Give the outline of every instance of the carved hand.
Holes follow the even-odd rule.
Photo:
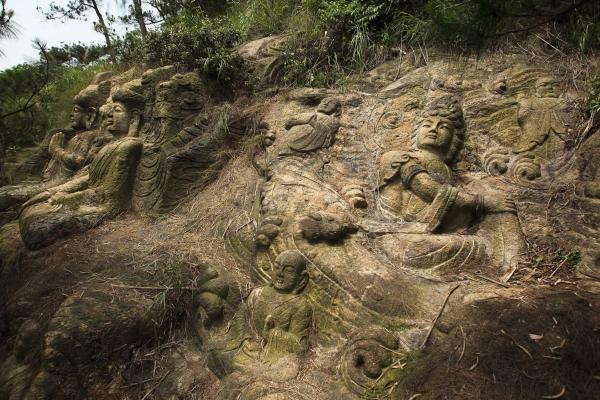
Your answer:
[[[498,213],[507,212],[511,213],[516,214],[517,212],[516,206],[514,200],[508,196],[502,196],[504,195],[496,197],[490,198],[486,198],[485,202],[486,204],[486,208],[487,212],[492,213]]]
[[[49,147],[50,152],[53,156],[58,151],[62,150],[64,146],[64,141],[65,135],[61,132],[59,132],[54,134],[50,140]]]
[[[32,197],[27,201],[21,205],[21,207],[19,211],[19,215],[28,207],[34,204],[40,203],[45,201],[49,199],[52,195],[53,194],[48,191],[44,191]]]
[[[265,334],[271,330],[275,328],[275,322],[271,314],[270,314],[265,318],[264,328],[263,330]]]

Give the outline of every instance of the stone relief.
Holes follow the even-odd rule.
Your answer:
[[[517,115],[519,127],[521,128],[522,134],[518,142],[513,149],[514,154],[518,154],[535,150],[536,155],[546,160],[554,157],[556,153],[562,150],[561,142],[566,134],[568,128],[562,120],[560,116],[561,109],[563,102],[558,93],[558,82],[551,78],[539,78],[535,84],[535,97],[527,98],[520,101]],[[543,145],[544,149],[537,149]]]
[[[238,281],[215,270],[202,275],[193,290],[195,346],[220,384],[219,399],[302,399],[297,391],[318,399],[405,398],[396,388],[430,342],[437,348],[447,336],[463,330],[458,313],[436,325],[445,308],[478,307],[480,299],[517,296],[519,289],[507,285],[505,277],[514,273],[527,248],[524,232],[536,229],[541,211],[529,209],[530,198],[550,209],[545,197],[530,192],[538,181],[557,177],[556,186],[572,181],[582,212],[598,210],[597,132],[590,135],[583,150],[564,152],[570,125],[562,119],[564,99],[558,96],[553,78],[535,79],[536,97],[524,96],[538,72],[522,67],[502,74],[479,70],[472,76],[442,76],[434,64],[428,76],[423,70],[406,75],[375,95],[297,89],[266,109],[217,107],[197,73],[177,74],[171,69],[147,72],[143,77],[113,90],[104,125],[113,138],[76,177],[31,197],[24,204],[18,223],[27,248],[38,249],[65,235],[83,231],[127,210],[132,202],[143,211],[171,210],[190,192],[210,182],[228,161],[221,153],[244,138],[258,133],[264,158],[259,169],[247,237],[225,229],[223,237],[230,250],[245,261],[255,283],[244,297]],[[23,393],[31,382],[30,393],[43,393],[50,386],[76,391],[80,383],[68,376],[63,357],[76,366],[86,363],[69,349],[77,334],[101,331],[111,312],[121,315],[133,310],[140,320],[119,323],[126,328],[118,344],[127,345],[138,327],[149,328],[151,301],[138,303],[134,308],[104,299],[100,291],[82,297],[68,296],[52,319],[44,340],[42,356],[20,343],[0,371],[0,394]],[[19,340],[41,347],[41,330],[33,321],[21,324]],[[76,315],[73,325],[63,326],[60,319],[77,309],[80,302],[103,318]],[[547,167],[558,153],[568,158],[554,177]],[[61,154],[60,133],[49,144],[51,154]],[[596,281],[600,274],[592,267],[579,272]],[[110,303],[109,312],[97,309],[96,303]],[[35,358],[42,358],[42,367],[29,368]],[[495,290],[481,288],[482,282],[491,283]],[[592,264],[598,255],[585,253]],[[218,113],[222,118],[215,122],[210,116]],[[270,128],[283,126],[288,134]]]
[[[398,240],[384,245],[387,251],[403,255],[405,263],[416,268],[445,268],[454,269],[472,262],[483,263],[481,256],[485,251],[496,264],[508,269],[512,260],[523,248],[515,202],[504,194],[492,194],[482,187],[483,193],[473,189],[461,190],[456,188],[454,174],[449,166],[462,148],[465,126],[460,105],[457,100],[448,96],[436,99],[428,105],[419,119],[412,135],[414,149],[407,152],[389,152],[382,155],[380,162],[380,190],[382,211],[396,219],[406,221]],[[431,236],[431,244],[427,244],[427,234],[457,232],[470,226],[476,219],[480,219],[477,237],[461,235],[455,237],[439,235]],[[511,248],[507,247],[506,242],[512,242]],[[408,244],[402,244],[408,238]]]
[[[111,90],[110,74],[102,73],[97,76],[92,84],[87,87],[74,97],[70,126],[64,129],[50,131],[40,146],[40,149],[21,169],[33,175],[42,167],[40,183],[25,183],[14,186],[7,186],[0,188],[0,213],[16,209],[30,198],[49,189],[62,184],[72,177],[84,166],[90,163],[98,151],[109,139],[100,133],[98,129],[101,120],[100,109],[107,99]]]
[[[255,131],[265,129],[260,124],[260,116],[252,110],[246,111],[236,110],[211,104],[212,93],[206,84],[197,73],[174,74],[167,80],[156,85],[151,116],[142,133],[145,143],[144,152],[136,180],[135,195],[135,203],[137,207],[147,212],[169,211],[178,205],[189,194],[202,187],[215,178],[217,173],[227,160],[225,149],[236,144],[245,137],[251,136]]]
[[[289,131],[293,136],[288,145],[289,151],[280,153],[280,155],[284,155],[296,153],[306,153],[321,149],[330,147],[333,143],[337,132],[339,128],[339,115],[341,112],[341,104],[337,99],[328,97],[323,99],[317,108],[315,114],[305,114],[293,119],[288,120],[285,124],[285,129]]]
[[[129,208],[137,165],[140,159],[143,146],[142,140],[136,137],[145,100],[144,96],[130,88],[118,89],[112,96],[113,106],[107,118],[109,131],[118,139],[103,147],[85,172],[65,183],[41,193],[27,201],[23,206],[19,219],[19,228],[25,245],[31,249],[43,247],[66,235],[81,232],[96,226],[104,219],[113,217]]]
[[[388,327],[401,325],[408,314],[431,320],[435,308],[444,303],[442,292],[452,294],[457,287],[453,282],[488,279],[502,287],[504,276],[512,273],[526,250],[522,221],[530,219],[523,213],[522,194],[535,181],[557,176],[553,163],[560,161],[561,174],[571,177],[573,153],[565,150],[572,123],[563,119],[565,101],[557,95],[552,79],[532,79],[532,71],[508,71],[503,78],[484,85],[480,77],[465,79],[460,83],[427,85],[411,83],[409,76],[403,77],[404,85],[394,84],[390,92],[356,101],[340,94],[337,100],[346,106],[338,118],[335,139],[330,145],[306,152],[302,158],[280,156],[302,153],[292,147],[296,137],[311,138],[316,130],[311,127],[288,141],[284,134],[271,135],[266,147],[266,170],[260,192],[260,215],[257,222],[255,279],[267,283],[276,254],[293,247],[307,259],[312,282],[307,294],[314,309],[317,343],[326,348],[343,342],[342,359],[336,363],[345,390],[330,382],[337,396],[346,390],[360,398],[384,398],[401,378],[406,354],[421,349],[429,336],[423,325],[412,323],[405,329],[370,334],[364,333],[371,324]],[[290,127],[311,118],[288,120],[312,104],[301,99],[327,98],[331,95],[299,90],[286,96],[289,102],[264,115],[269,126]],[[497,146],[476,146],[496,124],[507,132],[490,142]],[[513,135],[531,146],[525,151],[506,138]],[[581,173],[592,183],[592,167],[587,164]],[[535,84],[538,88],[535,100],[526,95]],[[315,355],[315,363],[326,362]]]
[[[254,289],[247,298],[246,332],[251,335],[244,339],[238,352],[233,358],[234,369],[244,369],[247,365],[256,361],[271,362],[287,355],[300,355],[308,349],[308,339],[312,316],[311,307],[306,297],[303,293],[309,281],[309,275],[306,269],[306,262],[301,254],[297,251],[289,250],[279,254],[275,261],[271,285]]]

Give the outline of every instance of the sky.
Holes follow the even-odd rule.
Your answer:
[[[7,8],[14,10],[15,14],[13,20],[18,26],[19,32],[16,39],[6,39],[0,40],[0,48],[5,52],[4,56],[0,56],[0,71],[24,62],[34,61],[38,59],[38,54],[32,45],[32,41],[38,37],[50,47],[59,46],[61,42],[68,43],[82,42],[87,43],[104,43],[103,35],[94,31],[92,22],[94,18],[93,10],[88,21],[77,21],[69,20],[65,22],[55,21],[46,21],[43,15],[36,10],[37,6],[47,9],[52,0],[7,0]],[[109,0],[104,0],[104,10],[114,14],[122,13],[121,9],[117,4],[121,1]],[[65,5],[69,0],[53,0],[60,5]],[[115,27],[118,34],[124,32],[124,26]]]

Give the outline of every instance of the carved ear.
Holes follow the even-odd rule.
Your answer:
[[[98,116],[98,112],[97,108],[93,107],[89,107],[87,110],[86,130],[90,130],[93,126]]]
[[[309,281],[310,276],[309,275],[308,271],[305,270],[302,274],[302,275],[299,282],[294,291],[295,294],[300,294],[306,287]]]
[[[141,114],[139,111],[135,110],[131,112],[131,115],[128,133],[127,137],[128,136],[132,137],[136,137],[139,135],[139,131],[141,123]]]

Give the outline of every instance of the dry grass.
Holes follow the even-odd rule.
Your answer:
[[[396,399],[408,398],[418,393],[425,399],[518,399],[549,398],[565,389],[565,396],[560,398],[595,399],[600,388],[600,382],[593,377],[598,373],[597,360],[600,355],[600,338],[594,333],[600,321],[593,308],[598,306],[597,300],[584,299],[568,291],[548,291],[544,293],[536,290],[523,293],[523,297],[512,299],[483,300],[473,305],[461,323],[447,334],[438,334],[428,353],[410,363],[411,372],[396,393]]]

